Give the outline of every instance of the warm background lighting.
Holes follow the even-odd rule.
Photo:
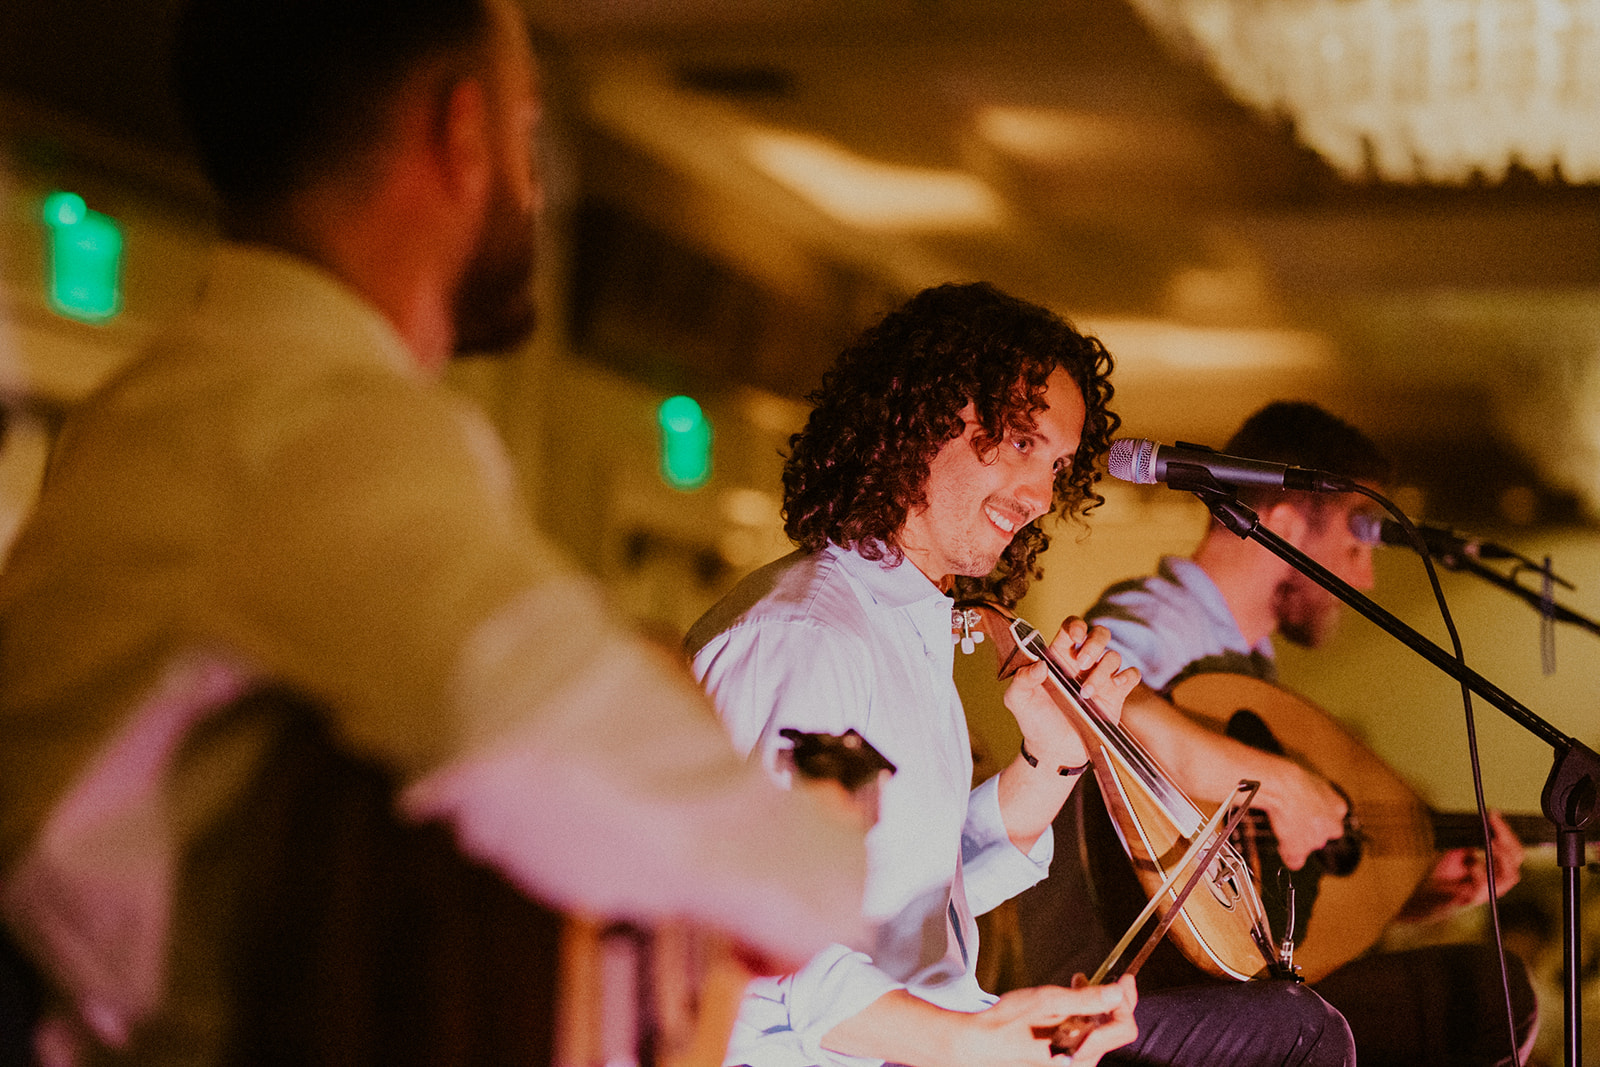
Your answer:
[[[1000,202],[991,189],[977,177],[960,171],[894,165],[862,157],[841,146],[812,136],[774,131],[762,131],[748,135],[745,147],[754,166],[831,216],[848,224],[876,230],[962,230],[998,226],[1002,216]]]
[[[1291,118],[1300,137],[1348,177],[1402,181],[1465,182],[1478,175],[1497,182],[1514,163],[1542,176],[1582,183],[1600,180],[1600,6],[1590,0],[1134,0],[1155,25],[1197,52],[1239,99],[1263,111]]]

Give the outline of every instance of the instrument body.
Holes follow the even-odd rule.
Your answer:
[[[988,601],[962,601],[955,606],[963,623],[980,628],[994,643],[999,677],[1006,678],[1031,661],[1045,661],[1051,684],[1047,687],[1083,740],[1124,849],[1147,896],[1159,893],[1205,824],[1207,818],[1170,778],[1138,741],[1081,694],[1075,679],[1052,655],[1039,632],[1005,608]],[[1231,845],[1223,846],[1200,883],[1184,902],[1169,935],[1187,958],[1210,975],[1241,980],[1289,973],[1279,962],[1267,918],[1247,863]]]
[[[1476,812],[1442,813],[1432,811],[1405,781],[1322,708],[1276,685],[1245,675],[1216,673],[1193,676],[1172,689],[1171,699],[1181,710],[1209,727],[1238,736],[1231,727],[1244,714],[1259,717],[1285,756],[1337,783],[1349,801],[1352,847],[1344,846],[1340,863],[1316,853],[1295,877],[1312,881],[1311,891],[1299,894],[1304,937],[1297,937],[1296,961],[1307,980],[1314,982],[1372,946],[1434,866],[1442,849],[1483,845],[1482,829]],[[1553,828],[1542,817],[1509,815],[1506,821],[1525,844],[1553,840]],[[1259,879],[1266,883],[1266,868],[1276,861],[1275,843],[1264,815],[1251,833],[1261,839]],[[1265,899],[1274,931],[1284,926],[1269,892]],[[1247,857],[1257,850],[1257,842],[1239,841]]]

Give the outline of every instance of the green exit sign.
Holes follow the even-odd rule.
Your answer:
[[[48,235],[48,260],[47,299],[53,310],[62,315],[87,322],[103,322],[115,316],[121,308],[120,270],[123,240],[120,228],[114,219],[88,209],[80,195],[57,190],[46,197],[43,207],[43,219]]]
[[[660,475],[668,485],[679,490],[690,491],[703,486],[711,475],[713,430],[700,405],[689,396],[677,395],[662,401],[657,408],[657,419],[660,432]]]

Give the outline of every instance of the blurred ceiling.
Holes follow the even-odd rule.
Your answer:
[[[1575,519],[1600,489],[1600,186],[1572,186],[1514,170],[1503,181],[1447,187],[1346,180],[1294,139],[1292,123],[1238,105],[1194,58],[1175,52],[1120,0],[523,0],[543,61],[550,141],[547,175],[570,266],[568,327],[579,351],[633,375],[676,388],[747,384],[799,396],[853,329],[923,284],[980,278],[1056,309],[1105,340],[1118,359],[1119,406],[1127,435],[1219,445],[1246,413],[1274,395],[1317,398],[1382,439],[1436,521],[1481,522]],[[185,190],[196,185],[160,81],[168,0],[18,0],[0,18],[0,94],[16,124],[71,129],[126,171]]]

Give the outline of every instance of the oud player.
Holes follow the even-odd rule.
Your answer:
[[[1160,696],[1201,675],[1226,674],[1275,683],[1274,636],[1313,649],[1325,644],[1341,614],[1338,600],[1262,546],[1240,538],[1213,520],[1190,558],[1162,558],[1156,574],[1111,586],[1086,615],[1107,631],[1125,663],[1140,669],[1142,683],[1126,702],[1123,723],[1196,798],[1225,797],[1241,777],[1262,782],[1255,805],[1267,815],[1284,870],[1308,871],[1308,856],[1345,835],[1346,800],[1336,784],[1297,762],[1199,725]],[[1520,1062],[1530,1048],[1537,1022],[1536,1004],[1521,961],[1508,957],[1508,977],[1517,1048],[1514,1055],[1498,962],[1492,947],[1458,944],[1363,956],[1315,979],[1314,987],[1350,1021],[1362,1066],[1459,1067]],[[1028,978],[1038,982],[1069,974],[1119,934],[1115,902],[1133,874],[1093,860],[1104,855],[1105,810],[1090,784],[1056,818],[1057,848],[1049,878],[1017,899]],[[1390,463],[1371,440],[1353,426],[1311,403],[1273,402],[1250,417],[1222,450],[1225,454],[1327,471],[1378,489],[1390,476]],[[1374,585],[1367,498],[1355,493],[1323,494],[1246,487],[1237,493],[1267,527],[1358,590]],[[1428,922],[1489,899],[1484,851],[1462,848],[1441,854],[1408,898],[1397,901],[1399,921]],[[1492,812],[1494,869],[1500,893],[1516,883],[1523,852],[1520,843],[1501,818]],[[1146,967],[1140,977],[1145,986],[1184,980],[1181,969]],[[1298,895],[1296,929],[1302,928],[1315,886]],[[1259,880],[1270,888],[1281,872],[1267,869]],[[1081,924],[1086,911],[1097,916],[1086,937]]]

